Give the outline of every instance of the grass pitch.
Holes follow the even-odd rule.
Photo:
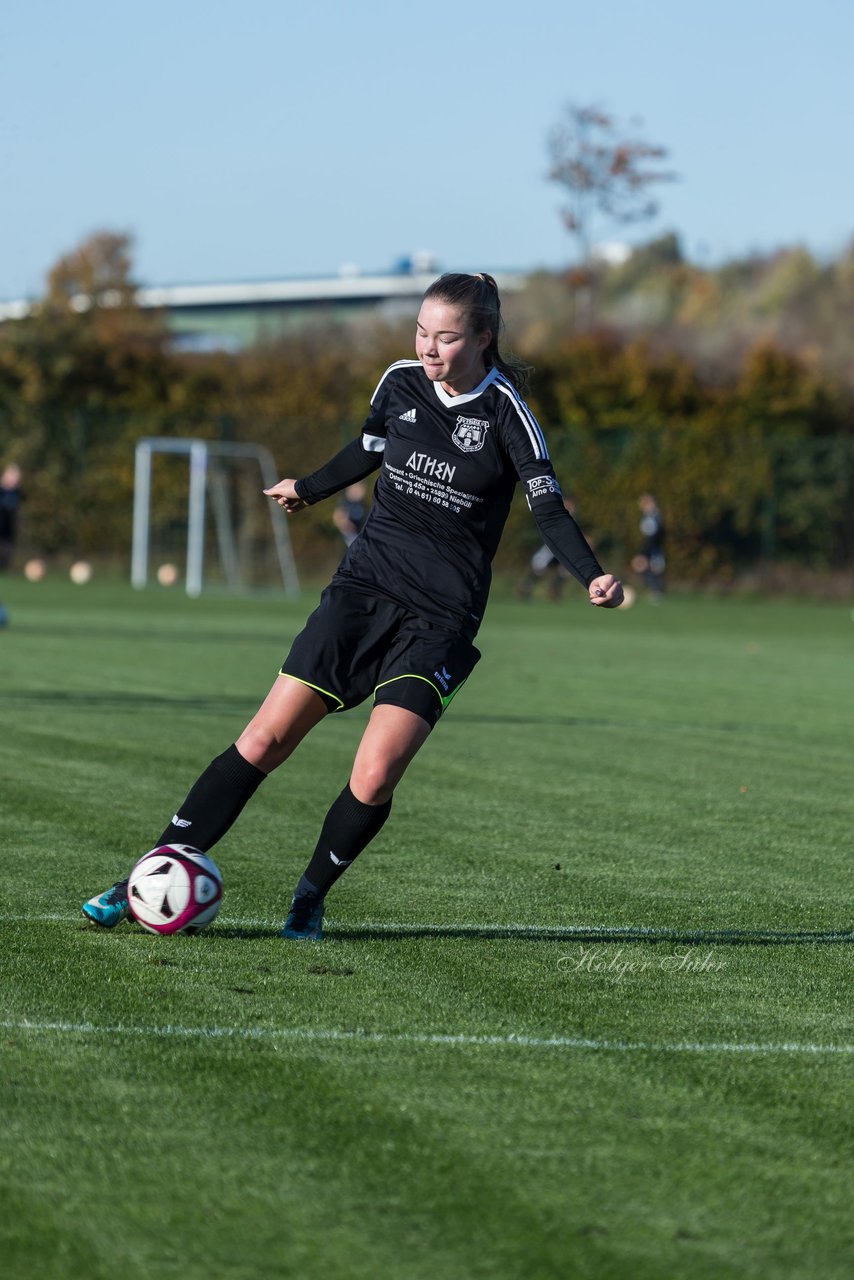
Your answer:
[[[259,793],[215,853],[227,885],[222,914],[205,935],[161,940],[127,924],[108,934],[85,928],[78,907],[149,847],[203,765],[233,740],[262,697],[313,601],[200,599],[115,585],[3,584],[13,623],[0,637],[3,988],[0,1258],[9,1277],[434,1277],[844,1277],[854,1264],[848,1182],[854,1033],[851,1028],[852,624],[847,609],[678,599],[604,615],[584,604],[494,602],[480,640],[485,659],[400,786],[391,822],[329,898],[328,942],[290,945],[275,936],[326,809],[343,784],[367,711],[329,718]]]

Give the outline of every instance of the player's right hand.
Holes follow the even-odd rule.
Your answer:
[[[276,501],[279,506],[289,515],[302,510],[307,504],[297,495],[295,487],[296,481],[292,479],[283,479],[270,488],[262,490],[264,494]]]

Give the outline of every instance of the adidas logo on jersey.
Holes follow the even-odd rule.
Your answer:
[[[413,408],[399,415],[400,420],[408,422],[416,422],[416,409]]]

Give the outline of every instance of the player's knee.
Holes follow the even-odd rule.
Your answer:
[[[271,772],[289,756],[293,748],[287,737],[278,735],[267,725],[262,722],[252,721],[238,738],[236,745],[241,755],[250,763],[267,773]]]
[[[404,769],[398,762],[376,759],[359,763],[354,769],[350,782],[350,788],[355,797],[364,804],[373,805],[383,804],[390,799]]]

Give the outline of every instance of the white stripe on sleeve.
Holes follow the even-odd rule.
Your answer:
[[[534,452],[535,460],[548,460],[549,456],[545,439],[536,419],[520,396],[517,390],[503,375],[499,374],[495,381],[495,386],[509,398],[524,426]]]

